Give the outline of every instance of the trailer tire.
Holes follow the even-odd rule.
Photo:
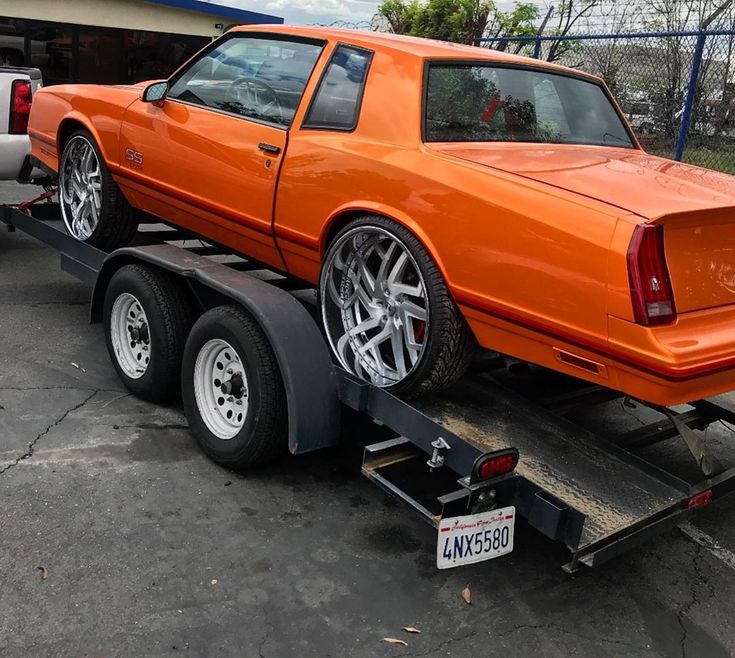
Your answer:
[[[137,230],[136,212],[127,200],[109,172],[102,154],[93,136],[87,130],[81,129],[72,134],[64,145],[60,159],[59,174],[59,199],[63,220],[68,232],[76,239],[108,252],[127,245],[131,241]],[[80,202],[74,207],[74,200],[81,193],[86,194],[84,203]]]
[[[272,460],[285,451],[288,438],[288,417],[286,397],[279,367],[271,345],[258,323],[240,306],[228,305],[214,308],[202,315],[193,326],[185,347],[182,370],[182,395],[185,413],[194,437],[204,453],[217,463],[233,469],[242,469],[259,465]]]
[[[119,269],[112,277],[105,293],[103,312],[105,334],[109,355],[120,378],[128,389],[139,398],[152,402],[161,402],[177,398],[180,392],[180,378],[182,358],[187,336],[194,321],[194,312],[184,284],[172,273],[142,264],[130,264]]]

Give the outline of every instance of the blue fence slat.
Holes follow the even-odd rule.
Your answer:
[[[692,65],[682,117],[676,146],[675,155],[675,160],[681,160],[686,143],[691,117],[691,112],[695,97],[701,63],[707,34],[703,32],[698,35],[694,53]]]
[[[690,30],[677,32],[671,31],[647,32],[621,33],[589,34],[543,35],[525,35],[501,37],[482,38],[478,40],[479,44],[494,42],[521,42],[544,41],[570,41],[630,39],[689,37],[699,37],[702,33],[706,36],[725,36],[734,34],[735,30],[714,30],[708,31]]]

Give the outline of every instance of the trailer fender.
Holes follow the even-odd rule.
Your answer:
[[[257,321],[269,340],[280,368],[286,393],[289,430],[289,449],[295,455],[338,444],[340,417],[337,378],[327,346],[316,323],[304,306],[288,293],[263,281],[172,245],[162,244],[140,247],[129,247],[116,250],[105,259],[94,286],[91,305],[91,322],[100,322],[106,289],[113,274],[122,266],[135,262],[144,262],[182,276],[191,289],[202,310],[231,301],[241,305]]]

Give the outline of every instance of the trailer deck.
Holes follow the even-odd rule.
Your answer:
[[[336,368],[340,402],[382,427],[377,441],[366,446],[362,473],[403,500],[436,526],[447,516],[466,514],[489,505],[512,505],[529,524],[547,536],[565,544],[573,556],[566,570],[576,570],[580,564],[595,566],[679,522],[712,499],[735,489],[735,467],[718,463],[718,470],[704,475],[694,459],[692,445],[711,457],[706,441],[700,436],[682,436],[681,423],[693,430],[703,430],[714,421],[735,422],[735,410],[709,401],[697,401],[684,410],[650,409],[658,417],[648,425],[621,431],[593,429],[570,419],[581,407],[589,411],[610,403],[628,403],[618,393],[494,355],[485,355],[466,377],[448,391],[409,404]],[[166,225],[144,223],[128,253],[164,258],[173,249],[188,253],[189,263],[199,263],[203,259],[225,266],[238,276],[254,277],[296,297],[307,309],[314,310],[314,294],[308,285]],[[74,240],[61,229],[56,205],[45,204],[33,207],[31,215],[10,207],[0,207],[0,220],[12,230],[22,230],[59,251],[63,270],[93,285],[109,254]],[[493,483],[491,500],[487,498],[488,489],[471,480],[472,467],[483,454],[517,448],[521,458],[514,473]],[[664,442],[684,450],[687,469],[671,468],[639,453]]]

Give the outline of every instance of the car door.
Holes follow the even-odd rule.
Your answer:
[[[272,232],[272,217],[276,183],[287,140],[287,133],[309,77],[323,46],[319,41],[281,35],[251,35],[235,32],[211,46],[172,78],[166,100],[154,103],[137,100],[126,111],[121,129],[120,154],[122,185],[137,207],[264,262],[281,267]]]

